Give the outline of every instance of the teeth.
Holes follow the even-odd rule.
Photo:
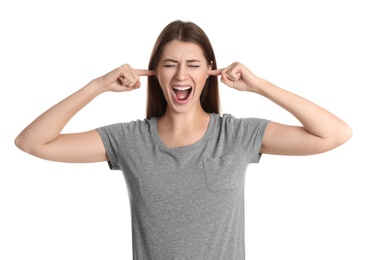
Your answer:
[[[180,91],[185,90],[191,89],[191,87],[187,86],[183,87],[177,86],[173,86],[173,89],[178,90],[182,90]]]

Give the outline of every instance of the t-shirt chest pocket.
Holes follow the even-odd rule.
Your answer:
[[[233,189],[237,188],[243,182],[244,174],[246,170],[248,163],[246,158],[242,156],[238,156],[237,154],[230,154],[217,158],[207,158],[203,160],[203,164],[204,168],[206,183],[209,190],[213,192],[227,191]]]

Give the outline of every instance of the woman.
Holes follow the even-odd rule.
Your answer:
[[[174,21],[165,27],[159,36],[152,51],[148,70],[135,69],[126,64],[94,80],[73,94],[52,107],[37,118],[19,134],[14,143],[23,151],[44,159],[65,162],[95,162],[108,161],[111,170],[122,170],[128,186],[131,206],[133,238],[133,259],[244,259],[244,174],[249,163],[258,163],[262,154],[295,155],[306,155],[322,153],[338,147],[351,137],[352,131],[348,125],[336,116],[308,100],[282,89],[255,75],[238,61],[223,69],[217,69],[214,52],[208,38],[201,28],[190,22]],[[141,76],[148,76],[147,116],[145,120],[138,120],[127,123],[119,123],[80,133],[62,134],[62,129],[72,117],[97,96],[108,91],[121,92],[139,89]],[[257,118],[236,118],[228,114],[220,115],[219,107],[218,76],[225,85],[241,91],[249,91],[262,95],[286,110],[298,119],[302,126],[291,126]]]

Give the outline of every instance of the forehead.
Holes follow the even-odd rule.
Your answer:
[[[161,60],[168,59],[180,60],[183,59],[192,59],[205,60],[203,51],[200,46],[194,43],[190,42],[185,42],[177,40],[173,40],[165,45],[164,49],[161,56]]]

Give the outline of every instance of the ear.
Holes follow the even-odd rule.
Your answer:
[[[159,74],[157,70],[155,70],[156,72],[154,76],[157,81],[160,82],[159,78]]]
[[[209,70],[212,70],[213,62],[214,61],[210,61],[210,64],[208,66]]]
[[[209,71],[212,70],[213,61],[212,60],[208,66],[208,69]],[[206,77],[206,80],[209,76],[208,74]]]

